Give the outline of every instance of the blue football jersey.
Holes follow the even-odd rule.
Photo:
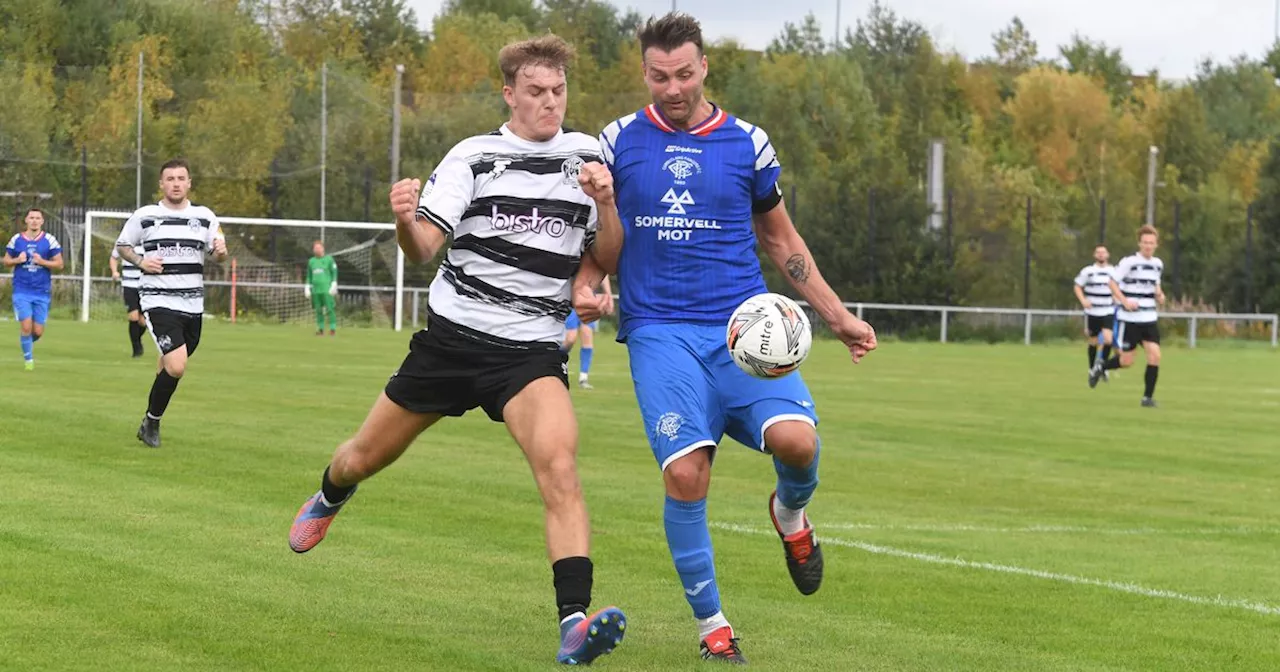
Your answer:
[[[600,136],[602,153],[614,176],[616,199],[625,235],[618,271],[620,282],[620,341],[633,329],[653,323],[725,324],[733,311],[746,298],[767,290],[757,256],[752,214],[774,208],[782,198],[778,182],[780,163],[764,131],[715,107],[709,119],[688,131],[676,130],[653,104],[608,125]]]
[[[28,239],[25,233],[16,234],[9,240],[5,252],[13,258],[25,252],[26,258],[25,263],[15,266],[13,277],[13,294],[18,295],[51,295],[51,270],[35,263],[32,256],[37,254],[46,260],[51,260],[57,255],[62,253],[62,247],[55,237],[43,231],[34,239]]]

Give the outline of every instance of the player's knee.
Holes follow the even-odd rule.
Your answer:
[[[574,456],[566,452],[565,455],[558,456],[540,465],[536,475],[544,502],[548,508],[555,508],[561,505],[581,500],[582,494]]]
[[[710,456],[709,449],[699,449],[667,465],[663,474],[668,494],[681,501],[695,501],[706,497],[709,483],[710,471]]]
[[[795,421],[788,421],[774,424],[765,432],[765,443],[770,452],[787,466],[803,467],[808,466],[816,456],[818,448],[818,438],[815,428],[807,423]]]
[[[33,335],[33,327],[29,322],[24,322],[20,324],[20,332],[22,336],[29,336]]]
[[[178,362],[172,361],[165,361],[163,367],[167,374],[175,379],[179,379],[183,377],[185,373],[186,363],[185,361]]]

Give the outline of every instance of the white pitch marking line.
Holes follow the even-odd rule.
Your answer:
[[[1017,527],[1004,527],[963,524],[909,524],[903,525],[860,523],[823,523],[823,528],[849,530],[907,531],[930,532],[969,532],[1010,534],[1065,533],[1128,536],[1177,535],[1259,535],[1280,533],[1280,528],[1235,527],[1221,528],[1188,528],[1174,529],[1152,528],[1108,528],[1081,526],[1047,525],[1032,525]]]
[[[823,536],[819,539],[821,543],[858,549],[873,554],[909,559],[932,564],[945,565],[1024,576],[1077,585],[1095,586],[1121,592],[1155,598],[1180,601],[1193,604],[1245,610],[1272,616],[1280,616],[1280,607],[1253,601],[1227,598],[1222,596],[1205,597],[1146,587],[1131,583],[1097,579],[993,563],[968,561],[964,559],[910,551],[856,541]],[[775,531],[733,524],[711,523],[713,527],[733,532],[771,536],[777,536]]]

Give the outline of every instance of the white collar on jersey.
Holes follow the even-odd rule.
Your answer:
[[[509,128],[509,123],[504,122],[499,129],[501,134],[505,137],[514,141],[527,144],[533,146],[545,146],[555,142],[563,136],[564,132],[562,127],[558,129],[556,135],[549,139],[544,141],[536,141],[527,139],[520,136]]]

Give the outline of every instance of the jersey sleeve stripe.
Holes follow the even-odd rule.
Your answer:
[[[447,222],[424,206],[420,206],[416,211],[416,216],[427,221],[443,231],[447,235],[452,235],[453,231],[453,227],[449,226]]]

